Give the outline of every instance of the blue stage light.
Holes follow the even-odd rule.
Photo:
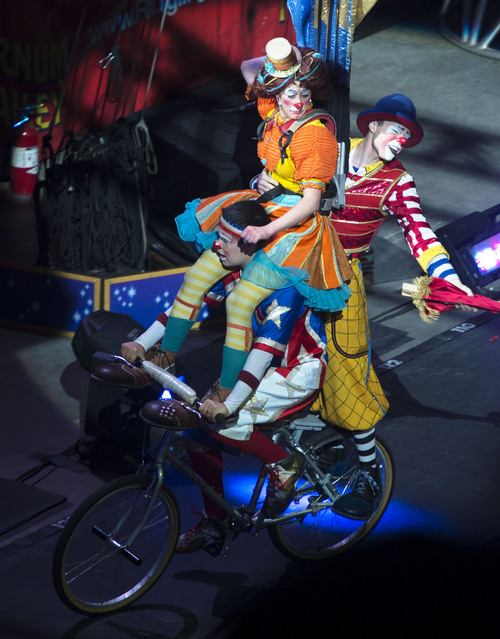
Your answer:
[[[369,535],[384,536],[392,536],[404,534],[423,533],[432,534],[442,532],[446,524],[438,515],[421,509],[411,504],[398,500],[392,499],[378,524]],[[246,504],[250,499],[255,483],[256,475],[252,472],[232,472],[225,477],[225,496],[232,504]],[[293,504],[288,508],[299,510],[307,506],[307,497],[304,497],[304,503]],[[332,523],[328,517],[323,519],[323,524],[326,529]],[[265,500],[266,489],[265,485],[260,496],[261,501]],[[348,528],[350,519],[343,518],[343,527]],[[352,521],[353,530],[359,527],[359,522]],[[316,520],[313,525],[319,525]]]
[[[169,389],[165,389],[161,394],[159,399],[167,400],[168,399],[172,399],[172,394],[170,390]],[[185,375],[181,375],[176,378],[180,380],[180,381],[185,382]]]

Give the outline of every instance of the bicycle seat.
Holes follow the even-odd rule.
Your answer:
[[[311,415],[307,409],[303,409],[292,413],[282,418],[280,418],[273,422],[260,423],[256,424],[259,430],[263,432],[272,432],[282,427],[292,425],[297,419],[303,419]]]

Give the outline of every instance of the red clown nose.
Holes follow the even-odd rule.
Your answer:
[[[397,136],[397,142],[402,146],[403,146],[407,144],[408,140],[407,138],[403,136],[399,136],[398,138]]]

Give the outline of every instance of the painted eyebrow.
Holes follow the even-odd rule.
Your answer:
[[[409,139],[411,136],[411,131],[407,130],[405,126],[398,123],[393,123],[392,125],[388,127],[388,129],[393,128],[404,135]]]
[[[299,93],[302,95],[308,94],[307,95],[311,94],[311,92],[309,89],[303,88],[299,90],[295,89],[289,89],[289,93],[291,93],[295,94]]]
[[[218,230],[217,231],[217,235],[220,240],[230,243],[232,240],[233,239],[229,236]]]
[[[302,95],[311,93],[310,89],[303,88],[299,89],[298,89],[289,88],[284,91],[288,94],[286,95],[295,95],[300,92]]]
[[[398,123],[393,123],[390,128],[392,127],[400,132],[405,132],[403,131],[407,128],[405,126]]]

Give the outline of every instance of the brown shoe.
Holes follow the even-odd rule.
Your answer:
[[[202,398],[201,403],[208,399],[218,402],[223,403],[227,398],[231,392],[233,388],[223,387],[217,382],[212,385]]]
[[[269,474],[269,479],[266,497],[261,511],[266,518],[275,518],[285,511],[294,496],[296,483],[303,471],[305,462],[305,456],[299,451],[292,451],[289,457],[282,461],[275,463],[268,464]]]
[[[194,408],[183,402],[175,399],[148,401],[140,410],[140,415],[142,419],[151,425],[162,428],[176,430],[186,430],[200,426],[201,416]]]
[[[167,354],[167,351],[161,349],[161,345],[162,344],[158,343],[147,350],[145,354],[145,360],[149,361],[170,373],[175,375],[175,360],[172,356]]]
[[[125,362],[115,361],[100,366],[95,369],[91,375],[92,378],[97,381],[121,387],[132,388],[142,388],[152,384],[152,379],[140,369],[132,365]]]

